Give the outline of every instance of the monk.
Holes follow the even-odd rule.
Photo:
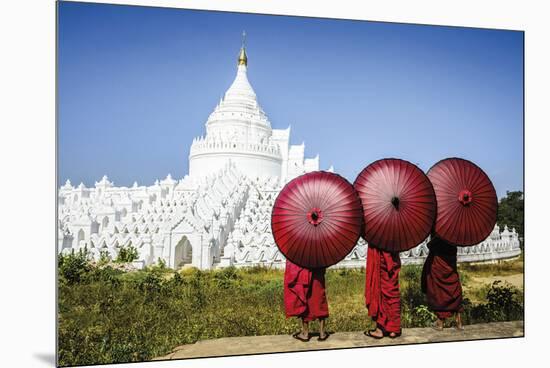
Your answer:
[[[310,340],[309,331],[309,322],[319,319],[319,334],[318,341],[324,341],[330,336],[325,330],[325,319],[329,317],[328,304],[325,291],[325,268],[311,269],[303,268],[287,260],[286,264],[284,280],[284,301],[286,317],[297,317],[301,319],[302,328],[300,332],[295,333],[293,337],[301,341],[306,342]]]
[[[399,275],[401,264],[399,252],[388,252],[369,245],[368,247],[366,273],[366,280],[365,297],[368,314],[376,324],[376,329],[365,331],[365,335],[378,339],[385,337],[395,338],[401,336],[401,321],[399,281]]]
[[[455,328],[458,330],[464,330],[461,318],[461,312],[463,311],[462,300],[462,289],[459,276],[457,269],[457,247],[437,237],[433,236],[431,240],[428,244],[429,254],[425,262],[422,273],[421,283],[422,291],[426,294],[428,306],[436,315],[437,319],[433,327],[437,330],[443,330],[445,319],[450,318],[454,313],[456,323]]]

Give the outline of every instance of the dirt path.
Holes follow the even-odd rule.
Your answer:
[[[469,340],[476,339],[487,339],[509,337],[519,337],[524,335],[523,320],[514,322],[506,322],[470,325],[465,327],[464,331],[460,332],[450,328],[440,332],[434,330],[430,328],[418,328],[404,329],[401,337],[393,340],[388,338],[377,340],[363,336],[363,332],[337,332],[330,336],[328,340],[321,342],[317,341],[315,337],[305,344],[286,335],[235,337],[200,341],[194,344],[182,345],[177,347],[168,355],[156,358],[153,360],[181,359],[197,357],[222,356],[264,353],[330,349],[339,348],[362,347],[432,342]]]

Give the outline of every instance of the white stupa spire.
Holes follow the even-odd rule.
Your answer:
[[[247,77],[248,57],[246,53],[245,42],[246,33],[243,30],[243,39],[237,62],[237,75],[229,89],[226,92],[223,100],[232,99],[236,99],[251,100],[256,101],[256,95]]]
[[[247,71],[248,65],[248,57],[246,51],[245,41],[246,33],[243,32],[243,38],[242,43],[237,60],[237,72],[235,78],[209,117],[206,124],[207,128],[207,135],[211,132],[213,137],[221,135],[226,131],[229,126],[242,127],[248,125],[260,130],[259,135],[263,137],[267,137],[271,135],[271,125],[265,113],[258,103],[256,94],[251,84],[248,79]]]
[[[242,174],[251,178],[268,177],[275,177],[285,180],[288,174],[294,177],[306,171],[313,171],[318,169],[318,158],[304,159],[304,145],[291,148],[290,143],[289,130],[273,130],[270,121],[258,102],[256,94],[248,78],[248,57],[246,47],[246,33],[243,32],[242,44],[237,57],[237,72],[233,81],[209,116],[206,123],[206,135],[197,139],[193,140],[189,155],[189,177],[209,177],[217,174],[224,169],[226,163],[231,161]],[[292,165],[292,172],[286,169]]]

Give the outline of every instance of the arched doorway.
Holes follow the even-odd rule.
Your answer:
[[[62,249],[69,249],[73,247],[73,236],[69,234],[65,234],[63,237]]]
[[[83,229],[81,229],[78,231],[77,244],[80,245],[81,241],[83,241],[85,237],[85,235]]]
[[[102,221],[101,230],[101,232],[104,232],[108,226],[109,224],[109,218],[106,216],[105,216]]]
[[[182,267],[187,264],[192,264],[192,246],[186,236],[183,236],[177,244],[174,251],[174,268],[178,268]]]

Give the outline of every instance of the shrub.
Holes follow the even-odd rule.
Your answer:
[[[206,303],[206,296],[205,292],[207,292],[207,281],[203,271],[196,269],[194,273],[192,274],[190,282],[190,290],[192,305],[199,309],[205,307]]]
[[[235,284],[240,277],[237,274],[235,267],[227,267],[219,271],[214,274],[214,278],[219,288],[226,289],[230,287]]]
[[[147,273],[145,277],[138,285],[139,289],[150,294],[157,293],[161,291],[163,285],[163,281],[159,274],[159,273],[153,271]]]
[[[108,251],[104,250],[101,250],[97,264],[99,266],[103,266],[107,264],[111,261],[111,258]]]
[[[343,267],[343,268],[338,269],[338,274],[343,277],[345,277],[349,275],[350,274],[350,270],[347,268]]]
[[[414,323],[415,327],[426,327],[431,325],[436,318],[436,315],[431,311],[429,309],[426,305],[421,305],[414,308],[412,312],[412,317],[415,322]]]
[[[60,282],[65,282],[69,284],[74,284],[80,282],[86,273],[87,274],[91,269],[89,262],[89,253],[86,247],[81,249],[79,249],[76,253],[73,248],[69,254],[59,254],[58,259],[58,271],[60,278]]]
[[[119,276],[125,273],[121,270],[115,269],[109,265],[104,267],[92,267],[83,279],[80,281],[89,283],[93,282],[97,282],[112,286],[116,286],[120,285],[121,281]]]
[[[184,281],[182,276],[177,272],[174,272],[172,279],[169,281],[175,286],[179,286],[183,285]]]
[[[251,274],[264,274],[270,271],[270,268],[260,265],[256,265],[242,270],[244,273]]]
[[[402,268],[400,275],[400,284],[401,304],[403,327],[421,327],[426,325],[426,321],[430,316],[425,313],[424,308],[426,304],[426,300],[425,296],[422,292],[420,287],[421,281],[422,266],[418,265],[407,265]]]
[[[418,285],[404,283],[401,286],[400,295],[401,293],[401,301],[402,323],[403,327],[424,327],[427,318],[423,308],[426,303],[425,296]]]
[[[400,279],[408,282],[417,283],[420,285],[420,281],[422,272],[422,265],[412,264],[408,265],[406,265],[402,267],[400,274]]]
[[[120,263],[128,263],[133,261],[137,259],[138,257],[138,252],[137,250],[134,246],[130,245],[129,246],[120,248],[116,259],[115,262]]]
[[[493,283],[487,292],[486,297],[487,303],[483,303],[476,305],[468,305],[468,309],[465,308],[472,322],[489,322],[496,321],[519,320],[523,319],[523,315],[524,309],[519,290],[515,287],[507,283],[501,285],[501,280],[493,281]]]

